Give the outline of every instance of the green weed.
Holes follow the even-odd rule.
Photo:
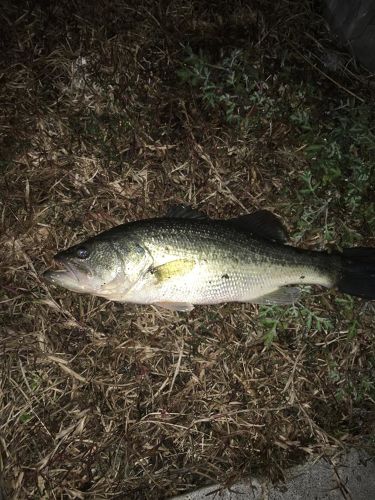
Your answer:
[[[19,421],[22,423],[26,423],[33,417],[28,413],[22,413],[19,417]]]
[[[206,108],[223,110],[227,123],[239,123],[244,120],[247,113],[257,101],[263,105],[270,107],[271,103],[264,98],[260,89],[256,90],[259,77],[257,69],[247,61],[243,51],[238,48],[226,55],[222,50],[220,61],[213,65],[207,56],[201,52],[197,55],[187,46],[183,67],[177,73],[181,83],[188,83],[196,90]]]
[[[292,134],[296,142],[303,145],[303,155],[306,161],[305,166],[299,170],[295,185],[285,185],[284,192],[289,199],[292,191],[299,204],[305,206],[305,211],[299,219],[299,231],[302,238],[306,229],[320,219],[313,214],[323,215],[322,204],[331,211],[343,210],[351,216],[365,221],[370,227],[375,227],[375,204],[367,203],[375,186],[375,107],[367,104],[358,105],[354,99],[341,100],[335,95],[324,98],[320,88],[312,83],[298,82],[290,76],[286,68],[271,77],[262,74],[260,62],[254,53],[237,49],[227,54],[222,50],[218,61],[212,62],[208,54],[196,54],[188,46],[183,64],[178,73],[181,83],[190,85],[207,109],[223,113],[226,123],[239,127],[246,132],[258,130],[265,132],[273,122],[282,122],[292,127]],[[333,225],[325,228],[324,241],[336,239]],[[341,241],[351,243],[359,239],[348,230]],[[325,105],[322,109],[322,99],[326,99]]]

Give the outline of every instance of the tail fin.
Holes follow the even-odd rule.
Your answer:
[[[373,300],[375,299],[375,248],[356,247],[354,248],[345,248],[342,255],[343,259],[342,273],[337,283],[338,290],[347,294]]]

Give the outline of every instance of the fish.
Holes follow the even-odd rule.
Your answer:
[[[112,301],[159,306],[174,311],[191,311],[195,305],[205,305],[236,302],[272,305],[294,304],[300,300],[300,285],[317,285],[329,288],[335,288],[340,292],[370,300],[375,299],[375,248],[362,247],[346,248],[332,252],[308,250],[295,247],[288,243],[288,234],[280,218],[268,210],[260,210],[231,219],[213,219],[187,205],[177,205],[171,207],[164,216],[127,222],[98,234],[55,255],[54,259],[60,268],[46,271],[42,277],[47,283],[63,287],[71,291],[99,296]]]

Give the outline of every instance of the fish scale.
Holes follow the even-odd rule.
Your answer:
[[[334,270],[329,271],[328,262],[322,262],[321,253],[319,262],[314,253],[309,254],[298,252],[293,248],[278,245],[255,238],[224,223],[197,222],[189,220],[173,221],[158,219],[156,225],[154,220],[146,224],[134,225],[132,229],[134,237],[138,238],[153,257],[155,267],[160,266],[179,258],[192,259],[197,263],[194,270],[182,276],[177,276],[165,282],[156,283],[150,275],[146,275],[126,297],[126,301],[148,303],[172,299],[176,302],[190,302],[194,304],[215,303],[226,301],[251,301],[284,285],[295,283],[315,282],[317,284],[329,284]],[[327,256],[332,265],[333,258]]]

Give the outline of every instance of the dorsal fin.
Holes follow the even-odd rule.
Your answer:
[[[209,218],[198,211],[187,205],[180,204],[178,205],[172,205],[168,210],[165,216],[171,218],[182,218],[197,219],[206,220]]]
[[[244,231],[246,231],[265,239],[282,243],[286,243],[288,240],[288,234],[280,219],[270,211],[264,210],[260,210],[253,213],[230,219],[226,221]],[[171,218],[183,218],[199,220],[212,220],[207,216],[187,205],[181,204],[178,205],[174,205],[169,208],[165,216]]]
[[[248,231],[265,239],[282,243],[286,243],[288,240],[288,235],[286,230],[279,218],[272,213],[266,210],[260,210],[250,214],[245,215],[232,219],[228,220],[231,224],[243,230]]]

